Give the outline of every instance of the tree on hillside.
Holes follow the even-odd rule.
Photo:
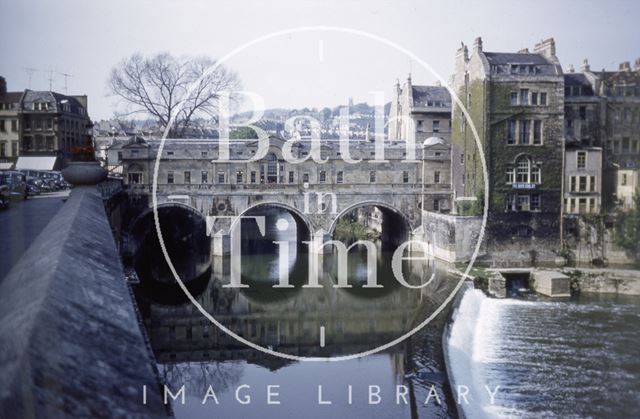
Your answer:
[[[110,93],[121,98],[125,105],[128,114],[145,114],[157,120],[161,127],[166,128],[172,117],[175,118],[169,135],[176,137],[184,137],[189,128],[194,128],[196,118],[207,118],[217,121],[217,109],[220,96],[223,91],[237,91],[241,85],[236,74],[221,66],[212,71],[208,72],[215,64],[215,60],[205,57],[191,58],[175,57],[167,53],[162,53],[148,58],[137,53],[125,59],[113,68],[108,79],[108,88]],[[184,104],[179,110],[178,107],[184,99]]]

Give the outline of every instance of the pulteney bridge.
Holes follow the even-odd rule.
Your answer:
[[[420,226],[422,199],[427,210],[447,213],[450,207],[450,163],[449,146],[441,140],[432,139],[411,149],[402,141],[384,142],[384,158],[376,157],[375,142],[349,140],[348,156],[336,140],[323,140],[314,152],[311,141],[297,140],[288,142],[271,136],[268,149],[260,152],[258,140],[231,140],[228,161],[219,161],[218,143],[214,141],[184,140],[166,140],[158,169],[157,197],[161,226],[164,222],[174,225],[179,222],[191,222],[195,225],[206,226],[206,218],[210,218],[208,228],[212,240],[211,253],[222,256],[229,252],[230,232],[238,216],[257,216],[264,208],[276,207],[287,211],[296,222],[298,240],[326,241],[333,237],[338,220],[351,211],[365,207],[377,208],[382,227],[382,241],[392,236],[402,235],[407,238]],[[130,224],[133,241],[152,226],[151,196],[154,166],[160,143],[156,141],[146,141],[137,138],[122,148],[122,157],[125,180],[131,199],[141,199],[147,208]],[[305,161],[294,164],[283,157],[283,150],[294,157]],[[326,163],[318,163],[309,157],[317,152]],[[349,164],[347,158],[363,161]],[[203,240],[191,236],[188,240]],[[262,158],[256,158],[258,152]]]

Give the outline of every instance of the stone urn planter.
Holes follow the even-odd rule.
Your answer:
[[[62,170],[62,176],[67,182],[77,186],[80,185],[95,185],[103,181],[107,178],[107,171],[100,166],[98,162],[93,161],[91,162],[70,162],[65,169]]]

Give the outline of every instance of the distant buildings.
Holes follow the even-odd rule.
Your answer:
[[[91,121],[87,113],[87,97],[63,95],[55,92],[26,90],[22,92],[7,92],[5,80],[0,78],[0,160],[13,163],[19,168],[48,169],[61,168],[62,160],[70,158],[72,147],[83,145],[90,136]],[[37,159],[44,156],[47,159]],[[21,162],[20,156],[24,157]]]
[[[18,155],[21,125],[19,108],[23,92],[7,92],[6,80],[0,76],[0,164],[7,166],[16,159]]]
[[[451,132],[451,97],[449,92],[444,86],[433,86],[413,85],[410,74],[402,88],[397,81],[389,113],[389,124],[388,139],[393,140],[409,140],[420,144],[426,139],[434,136],[449,141]]]

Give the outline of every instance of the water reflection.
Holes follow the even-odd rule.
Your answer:
[[[213,414],[248,417],[293,416],[323,417],[330,411],[314,402],[309,410],[308,403],[317,398],[317,386],[325,383],[325,397],[334,399],[333,406],[339,416],[366,417],[415,417],[427,414],[431,417],[447,417],[455,415],[451,405],[442,358],[440,337],[445,313],[416,336],[379,354],[352,361],[333,363],[299,363],[268,355],[247,347],[213,325],[190,303],[169,306],[157,303],[150,290],[139,288],[137,294],[155,355],[167,382],[176,388],[191,382],[195,394],[187,406],[174,406],[178,417],[209,417]],[[404,278],[411,284],[420,284],[435,274],[435,279],[425,289],[412,289],[399,285],[390,269],[392,252],[382,249],[378,242],[376,255],[377,281],[383,288],[362,288],[367,279],[365,248],[354,248],[348,255],[348,279],[353,288],[341,289],[335,287],[338,260],[335,253],[318,256],[317,272],[320,288],[308,288],[310,257],[305,246],[299,246],[300,225],[293,217],[280,213],[267,213],[267,229],[264,237],[251,224],[243,225],[242,282],[250,288],[224,288],[230,281],[230,257],[213,257],[208,285],[196,298],[203,308],[234,333],[263,347],[298,356],[327,357],[357,353],[373,349],[403,335],[433,312],[447,296],[458,280],[448,275],[446,267],[429,260],[404,261],[402,267]],[[234,397],[234,386],[248,384],[265,393],[263,383],[281,384],[282,408],[269,406],[269,412],[265,412],[264,394],[256,393],[255,397],[260,399],[255,408],[222,401]],[[381,405],[368,406],[362,398],[369,385],[380,385],[384,397]],[[202,406],[201,402],[208,385],[213,385],[221,405]],[[395,387],[398,383],[410,387],[407,405],[395,403]],[[283,269],[287,270],[293,288],[275,289]],[[273,245],[274,241],[287,242],[288,263],[283,265],[276,251],[282,249],[282,245]],[[423,402],[433,385],[444,405]],[[350,384],[354,387],[354,405],[348,405],[345,391]],[[324,347],[320,342],[320,327],[325,329]]]

